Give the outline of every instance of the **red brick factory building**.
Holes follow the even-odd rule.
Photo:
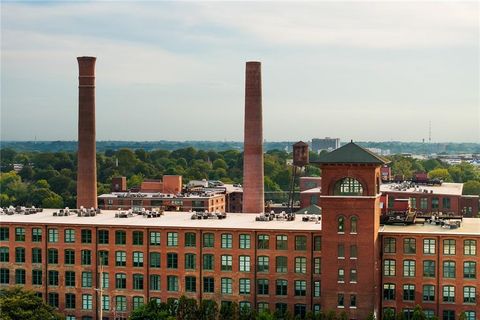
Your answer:
[[[19,285],[32,290],[66,315],[67,320],[126,319],[132,310],[152,299],[160,301],[185,295],[199,300],[212,299],[220,303],[234,302],[260,310],[267,309],[281,313],[287,311],[302,318],[309,311],[327,311],[346,312],[348,319],[365,319],[372,311],[379,320],[386,309],[393,309],[411,319],[414,306],[419,303],[429,315],[435,315],[444,320],[456,320],[463,311],[469,320],[478,319],[480,314],[479,297],[479,271],[480,219],[471,218],[440,224],[438,220],[412,225],[381,225],[381,168],[387,161],[352,142],[320,157],[315,163],[323,170],[317,199],[323,214],[311,217],[278,215],[271,219],[258,208],[260,201],[254,197],[244,199],[243,213],[227,213],[225,218],[207,214],[201,218],[192,212],[172,211],[159,215],[136,214],[120,215],[117,210],[79,210],[74,213],[48,209],[35,213],[20,212],[0,215],[0,287]],[[260,64],[247,65],[247,80],[251,71],[255,75],[253,100],[257,108],[252,131],[261,130]],[[244,164],[254,163],[257,169],[263,155],[253,140],[251,159]],[[153,182],[144,188],[160,188],[159,182]],[[91,184],[95,173],[89,172],[86,176]],[[255,209],[246,212],[245,201]],[[314,179],[306,184],[312,186],[320,181]],[[263,195],[263,188],[253,191]],[[116,184],[123,188],[121,179]],[[94,206],[85,201],[85,207]]]

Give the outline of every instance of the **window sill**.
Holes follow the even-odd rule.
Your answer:
[[[338,257],[338,259],[343,260],[346,258],[344,257]]]
[[[350,257],[350,260],[357,260],[359,258],[355,257]]]
[[[342,281],[337,281],[337,283],[342,283],[342,284],[346,282]]]
[[[337,308],[344,309],[346,307],[344,306],[337,306]]]
[[[350,309],[357,309],[357,307],[355,306],[350,306]]]

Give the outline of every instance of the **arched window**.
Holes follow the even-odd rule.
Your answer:
[[[342,233],[345,231],[345,218],[343,216],[339,216],[341,217],[338,217],[337,222],[338,222],[337,227],[337,232]]]
[[[358,218],[354,216],[352,218],[351,216],[350,225],[350,233],[357,233],[357,226]]]
[[[363,189],[362,185],[359,181],[355,179],[350,177],[346,177],[346,178],[340,180],[335,183],[334,191],[334,195],[344,195],[361,196],[363,193]]]

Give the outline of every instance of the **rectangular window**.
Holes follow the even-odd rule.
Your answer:
[[[18,263],[24,263],[25,261],[25,248],[21,247],[17,247],[16,249],[15,247],[15,262]]]
[[[451,209],[451,199],[447,197],[445,197],[442,199],[442,203],[443,209]]]
[[[317,257],[319,258],[314,258],[314,274],[321,274],[321,258]]]
[[[453,286],[443,286],[442,290],[443,294],[443,302],[455,302],[455,287]]]
[[[338,244],[337,249],[337,255],[338,259],[344,259],[345,257],[345,248],[344,244]]]
[[[203,234],[203,247],[206,248],[213,248],[214,246],[214,234],[212,233],[207,233]]]
[[[233,238],[232,234],[227,234],[223,233],[225,234],[221,234],[221,248],[225,248],[230,249],[232,248],[232,244]]]
[[[443,277],[446,278],[455,278],[455,262],[453,261],[444,261],[443,264]]]
[[[415,286],[411,284],[405,284],[407,285],[403,285],[403,300],[406,301],[414,301],[415,299]]]
[[[102,288],[109,288],[109,274],[108,272],[105,272],[101,273],[101,278],[100,280]]]
[[[110,297],[106,295],[102,295],[102,310],[107,311],[111,310],[110,309]]]
[[[424,261],[423,262],[423,276],[426,277],[435,277],[435,261],[431,260],[426,260]]]
[[[232,284],[232,279],[230,278],[221,278],[221,293],[224,294],[231,294],[233,293]]]
[[[186,255],[185,253],[185,269],[194,270],[196,269],[196,255],[191,253],[187,253]]]
[[[268,295],[269,293],[269,280],[267,279],[258,279],[257,282],[257,294],[262,295]]]
[[[32,242],[41,242],[42,240],[42,229],[40,228],[33,228],[32,231]]]
[[[295,292],[295,296],[306,296],[306,281],[304,280],[296,280],[294,283]]]
[[[5,268],[1,268],[0,271],[0,284],[9,284],[10,282],[10,270]]]
[[[385,260],[384,261],[384,276],[395,276],[396,272],[396,261],[391,259],[387,259]]]
[[[0,247],[0,262],[9,262],[9,248],[7,247]]]
[[[75,251],[72,249],[65,249],[64,252],[64,263],[68,265],[74,265],[75,263]]]
[[[313,284],[313,296],[316,297],[320,297],[321,295],[321,285],[320,281],[314,281]]]
[[[161,266],[161,257],[160,253],[156,252],[150,252],[150,256],[149,263],[151,268],[160,268]]]
[[[383,299],[386,300],[395,300],[395,284],[387,283],[383,285]]]
[[[118,289],[126,289],[126,274],[122,273],[116,273],[115,276],[115,288]]]
[[[48,294],[48,304],[53,307],[56,308],[60,307],[59,306],[59,295],[60,294],[51,292],[49,293]]]
[[[435,254],[436,250],[436,246],[435,239],[424,239],[423,242],[423,253],[426,254]]]
[[[240,234],[239,239],[239,245],[240,249],[250,249],[251,247],[251,236],[248,234]]]
[[[42,263],[42,250],[39,248],[32,248],[32,263]]]
[[[453,310],[443,310],[443,315],[442,320],[453,320],[457,319],[455,317],[455,311]]]
[[[143,274],[134,274],[133,277],[133,289],[136,290],[143,290],[144,288],[144,278]]]
[[[357,298],[356,300],[356,295],[352,294],[350,296],[350,307],[352,308],[356,308],[357,304],[356,302]]]
[[[132,300],[132,304],[133,310],[135,310],[142,306],[144,303],[144,297],[134,296]]]
[[[350,283],[356,283],[357,281],[357,269],[350,269]]]
[[[75,241],[75,230],[73,229],[65,229],[64,234],[64,242],[67,243],[74,243]]]
[[[403,263],[403,276],[406,277],[415,277],[415,261],[413,260],[404,260]]]
[[[410,207],[413,209],[417,209],[417,199],[414,197],[410,197]]]
[[[251,280],[247,278],[240,278],[239,281],[239,294],[245,295],[250,294],[251,290]]]
[[[115,310],[118,311],[122,312],[126,312],[127,308],[127,301],[126,296],[116,296],[115,299]]]
[[[213,270],[214,268],[214,255],[210,254],[204,254],[203,257],[203,269],[206,270]]]
[[[189,232],[185,233],[185,247],[196,247],[196,234],[194,233]]]
[[[422,300],[426,302],[431,302],[435,301],[435,287],[432,285],[423,285],[423,289]]]
[[[91,288],[92,286],[92,273],[90,272],[82,272],[82,287],[85,288]]]
[[[75,294],[70,293],[66,293],[65,296],[65,307],[68,309],[75,309],[76,307],[76,299]]]
[[[387,253],[396,253],[396,239],[394,238],[385,238],[384,243],[384,252]]]
[[[345,270],[343,268],[339,268],[337,272],[337,282],[343,283],[345,280]]]
[[[81,264],[84,265],[91,265],[91,250],[81,250]]]
[[[277,235],[276,238],[276,250],[287,250],[288,248],[288,239],[287,235]]]
[[[203,280],[203,292],[208,293],[213,293],[215,292],[214,279],[213,277],[204,277]]]
[[[186,276],[185,279],[185,288],[186,292],[196,292],[196,277],[192,276]]]
[[[98,244],[108,244],[109,242],[109,231],[107,230],[98,230],[98,240],[97,238]]]
[[[153,246],[160,246],[161,240],[161,236],[160,232],[150,232],[150,245]]]
[[[115,254],[115,265],[118,266],[126,266],[126,252],[124,251],[116,251]]]
[[[424,210],[428,209],[428,199],[426,198],[420,198],[420,209]]]
[[[176,232],[168,232],[167,235],[167,246],[170,247],[174,247],[178,246],[178,233]]]
[[[432,200],[432,209],[438,209],[439,207],[439,198],[437,197],[433,197]]]
[[[260,272],[268,272],[269,270],[269,257],[267,256],[260,256],[256,259],[258,259],[257,264],[257,271]]]
[[[350,245],[350,259],[357,259],[358,252],[357,245]]]
[[[76,283],[75,276],[76,276],[74,271],[65,271],[65,286],[68,287],[75,287]]]
[[[295,236],[295,250],[300,251],[306,251],[307,241],[307,240],[306,236]]]
[[[232,256],[230,255],[222,255],[221,258],[221,270],[224,271],[232,271]]]
[[[100,250],[99,252],[98,250],[98,265],[108,266],[109,262],[109,251],[104,250]]]
[[[49,270],[48,273],[48,284],[51,286],[58,286],[59,280],[59,272],[55,270]]]
[[[342,307],[343,309],[344,305],[344,294],[338,294],[337,297],[337,305],[338,307]]]
[[[7,227],[0,227],[0,241],[8,241],[9,239],[9,228]]]
[[[451,239],[446,239],[444,240],[443,241],[443,254],[446,255],[455,255],[456,251],[456,245],[455,240]]]
[[[476,288],[472,286],[465,286],[463,289],[463,302],[466,303],[476,303]]]
[[[26,282],[26,277],[25,270],[23,269],[16,269],[15,272],[15,284],[25,284]]]
[[[474,240],[464,240],[464,255],[476,255],[476,241]]]
[[[58,264],[58,250],[56,249],[48,249],[48,253],[47,251],[48,257],[48,264]]]
[[[239,271],[242,272],[250,272],[250,256],[239,256]]]
[[[287,271],[288,258],[285,256],[277,256],[276,259],[276,272],[279,273],[286,273]]]
[[[42,270],[34,270],[36,269],[32,270],[32,284],[35,285],[42,285]]]
[[[93,298],[91,294],[82,294],[82,309],[85,310],[92,310],[93,306]]]
[[[288,282],[287,280],[279,279],[277,280],[276,281],[276,295],[285,296],[287,295],[287,290]]]
[[[143,231],[133,231],[132,235],[133,237],[133,245],[143,245]]]
[[[414,238],[405,238],[404,241],[404,253],[407,254],[415,254],[416,252],[416,239]]]
[[[295,257],[295,273],[298,273],[305,274],[307,269],[307,259],[304,257]]]
[[[178,267],[178,257],[177,253],[167,253],[167,268],[170,269],[177,269]]]
[[[15,241],[19,241],[21,242],[25,241],[25,228],[21,227],[17,227],[16,229],[15,227]]]
[[[269,249],[269,235],[261,234],[257,236],[257,248],[260,249]]]
[[[143,252],[133,252],[133,267],[143,267],[144,263],[144,256]]]
[[[150,275],[150,280],[149,282],[150,288],[148,288],[152,291],[160,291],[161,287],[161,279],[160,275]]]
[[[82,229],[81,232],[81,243],[87,244],[92,243],[92,231],[89,229]]]
[[[468,261],[464,262],[464,278],[467,279],[475,279],[476,277],[476,262],[471,261]]]
[[[115,232],[115,244],[120,245],[126,245],[126,232],[122,230],[118,230],[116,231]]]
[[[314,236],[314,251],[321,251],[322,247],[322,237],[320,236]]]

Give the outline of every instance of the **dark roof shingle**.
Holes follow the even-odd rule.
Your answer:
[[[327,164],[328,163],[355,163],[374,164],[378,164],[382,165],[390,162],[389,160],[370,151],[352,142],[351,142],[335,150],[325,154],[321,155],[318,160],[311,161],[311,163]]]

